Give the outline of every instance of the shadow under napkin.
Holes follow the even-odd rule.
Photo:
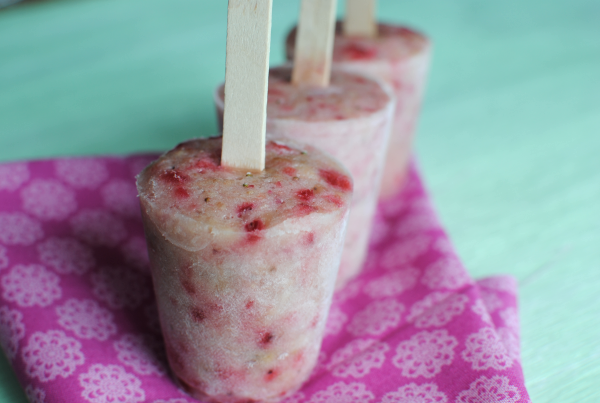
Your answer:
[[[76,158],[0,165],[0,341],[31,401],[48,403],[71,402],[129,402],[174,403],[195,402],[176,388],[169,375],[149,275],[147,254],[133,177],[156,156],[145,155],[122,158]],[[335,295],[318,364],[310,380],[285,403],[420,402],[508,403],[529,402],[520,363],[516,281],[503,275],[474,282],[463,267],[433,211],[416,169],[412,169],[405,191],[379,207],[364,273]]]

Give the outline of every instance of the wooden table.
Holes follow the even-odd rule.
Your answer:
[[[494,2],[475,0],[380,0],[379,15],[389,20],[406,22],[427,32],[435,42],[435,54],[430,83],[419,129],[417,154],[441,216],[473,277],[507,271],[520,279],[523,366],[533,402],[600,402],[600,109],[600,3],[596,0],[509,0]],[[0,11],[0,160],[30,159],[63,155],[104,154],[166,149],[187,138],[216,133],[212,91],[224,78],[227,1],[157,0],[60,0],[28,3]],[[272,64],[283,61],[283,37],[298,16],[298,0],[274,2]],[[25,402],[24,395],[4,357],[0,365],[0,402]]]

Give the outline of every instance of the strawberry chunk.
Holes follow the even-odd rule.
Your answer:
[[[333,170],[329,170],[321,169],[319,172],[320,176],[328,183],[333,186],[346,191],[351,191],[353,186],[351,180],[346,176],[338,172]]]
[[[183,183],[187,178],[187,176],[186,176],[179,171],[175,169],[169,169],[171,170],[167,170],[160,174],[160,179],[165,182],[172,184],[176,184]]]
[[[309,189],[301,189],[303,190],[299,190],[296,194],[297,198],[304,201],[309,201],[313,199],[314,198],[314,194],[313,190]]]
[[[291,167],[288,166],[283,169],[283,173],[290,176],[295,176],[297,172],[297,170],[295,168]]]
[[[356,44],[352,43],[343,48],[342,52],[344,56],[351,60],[362,60],[371,59],[375,56],[377,52],[374,48],[370,48]]]
[[[259,219],[257,219],[245,225],[245,228],[247,232],[251,232],[263,230],[264,228],[264,223]]]

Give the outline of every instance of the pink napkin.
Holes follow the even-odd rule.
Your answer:
[[[133,176],[156,156],[133,156],[125,158],[76,158],[0,165],[0,342],[32,403],[95,403],[183,403],[196,401],[177,389],[170,376],[161,339]],[[365,273],[335,295],[318,364],[310,380],[285,403],[393,403],[408,402],[446,403],[529,402],[520,362],[519,335],[515,279],[503,275],[473,282],[457,257],[432,208],[417,172],[413,167],[405,191],[379,208]]]

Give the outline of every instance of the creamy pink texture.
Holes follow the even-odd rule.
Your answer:
[[[381,198],[386,199],[398,192],[405,180],[412,145],[429,66],[431,45],[428,39],[421,34],[406,27],[384,24],[378,25],[379,35],[375,38],[346,37],[342,35],[340,22],[338,22],[333,54],[334,67],[379,78],[392,86],[397,100],[393,127],[389,143],[381,187]],[[295,38],[295,29],[288,36],[286,43],[287,58],[293,60]]]
[[[337,282],[338,289],[361,271],[364,260],[373,216],[375,210],[389,133],[391,127],[394,102],[391,89],[377,81],[357,74],[337,70],[333,72],[330,86],[326,88],[303,86],[293,86],[290,82],[291,69],[287,67],[271,68],[269,80],[269,93],[267,113],[267,132],[305,142],[328,152],[344,164],[351,173],[354,180],[354,192],[343,255]],[[221,86],[215,93],[217,111],[221,122],[223,109],[223,91]]]
[[[366,117],[379,110],[383,109],[389,102],[389,95],[376,83],[361,76],[341,72],[332,75],[330,85],[324,88],[305,86],[290,86],[290,69],[272,69],[269,78],[268,116],[272,119],[293,119],[307,121],[315,121],[342,120]]]
[[[270,69],[267,110],[268,119],[285,119],[312,122],[321,122],[363,118],[383,109],[389,104],[390,96],[380,84],[363,76],[344,72],[335,72],[331,77],[330,85],[324,88],[311,86],[295,86],[290,84],[291,78],[291,69],[284,67]],[[217,91],[216,100],[219,110],[222,109],[224,94],[224,87],[220,86]]]
[[[220,167],[221,138],[194,140],[181,144],[145,169],[137,179],[160,319],[170,364],[180,384],[194,397],[217,402],[275,402],[296,390],[308,376],[316,361],[337,273],[352,190],[352,180],[343,167],[316,149],[287,140],[269,140],[266,149],[266,170],[257,174]]]

